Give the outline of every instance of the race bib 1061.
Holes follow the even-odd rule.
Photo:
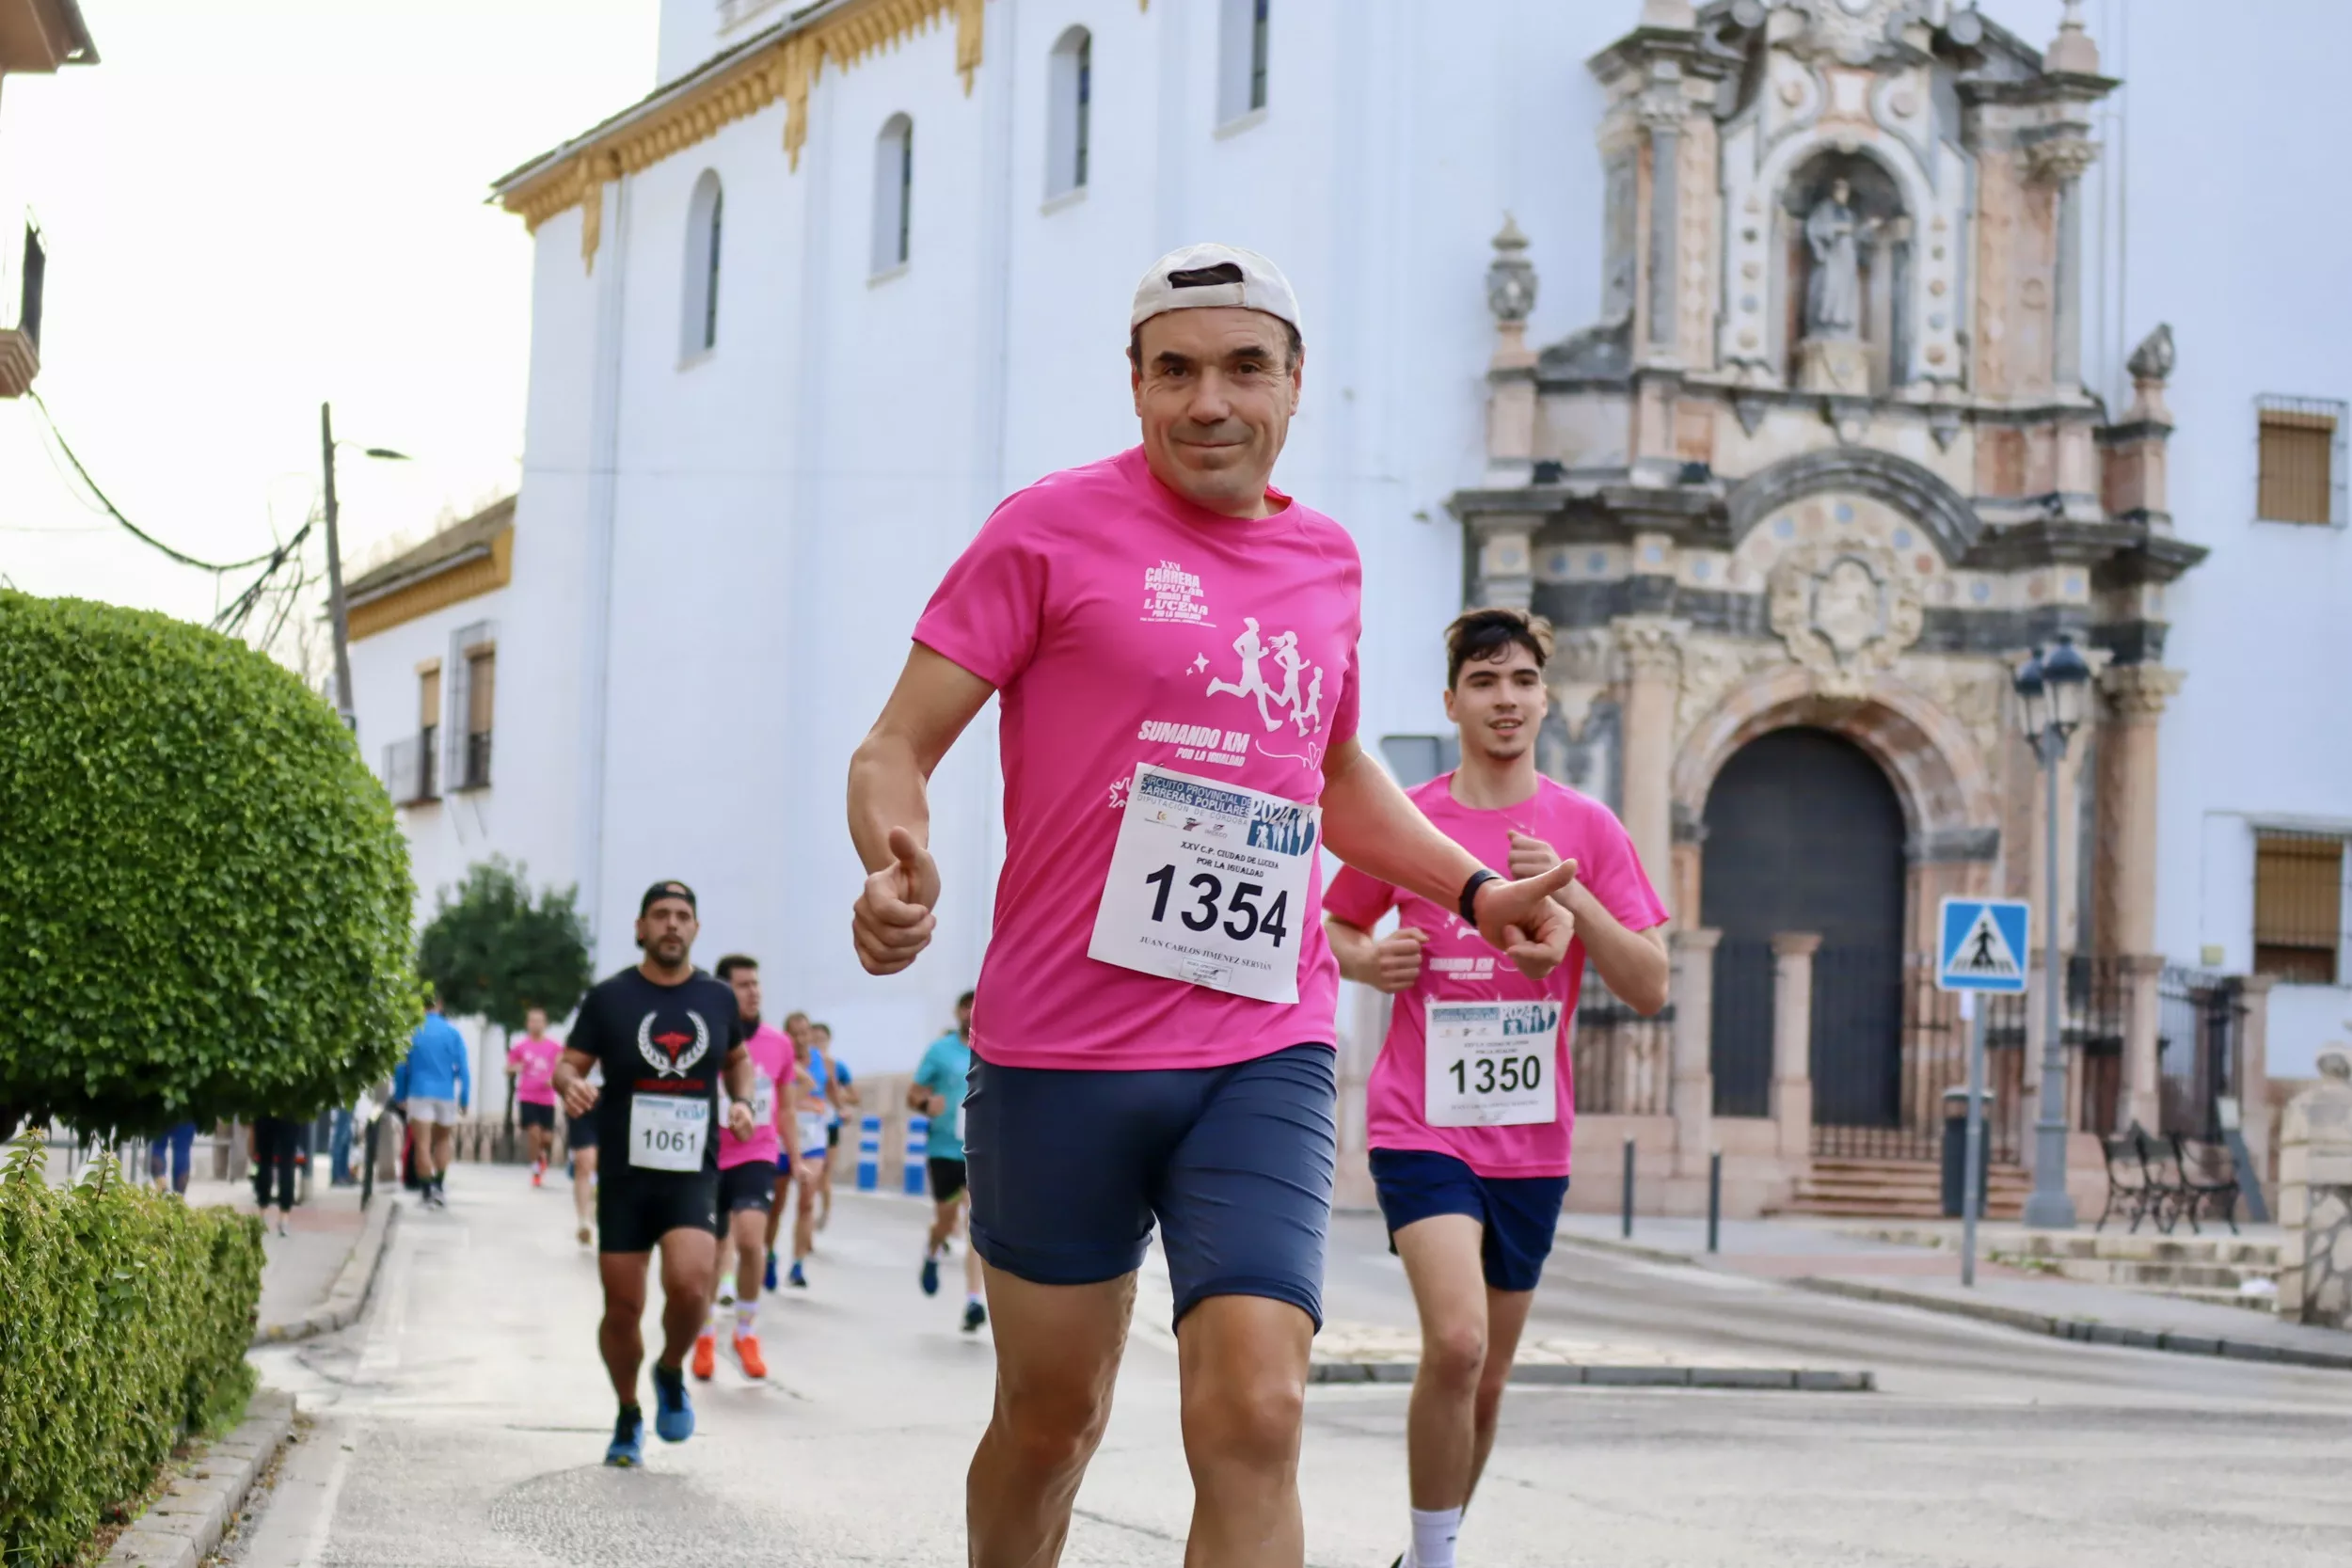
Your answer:
[[[629,1164],[634,1167],[673,1172],[702,1171],[711,1107],[706,1099],[640,1094],[632,1096],[628,1135]]]
[[[1429,1002],[1425,1013],[1425,1120],[1432,1127],[1496,1126],[1549,1123],[1558,1119],[1558,1085],[1552,1081],[1562,1006],[1557,1001]]]
[[[1135,771],[1088,954],[1103,962],[1268,1002],[1295,1003],[1299,957],[1307,925],[1316,917],[1311,903],[1310,879],[1319,844],[1320,810],[1315,806],[1141,763]]]

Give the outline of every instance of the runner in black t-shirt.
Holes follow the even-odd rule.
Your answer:
[[[644,894],[634,933],[644,958],[595,986],[582,1002],[553,1083],[571,1116],[596,1109],[602,1163],[598,1198],[599,1259],[605,1305],[598,1342],[621,1407],[606,1463],[628,1467],[643,1461],[643,1420],[637,1396],[649,1259],[657,1245],[662,1253],[663,1349],[654,1367],[657,1434],[666,1441],[684,1441],[695,1427],[684,1379],[684,1360],[706,1318],[716,1276],[719,1227],[716,1128],[719,1075],[725,1073],[733,1131],[751,1136],[753,1073],[733,990],[692,967],[689,957],[698,927],[695,895],[684,883],[657,882]],[[603,1067],[602,1090],[586,1081],[590,1069]]]

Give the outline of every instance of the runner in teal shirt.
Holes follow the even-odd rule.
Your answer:
[[[926,1148],[928,1173],[936,1211],[921,1266],[920,1282],[925,1294],[935,1294],[939,1286],[938,1263],[950,1240],[961,1231],[967,1199],[965,1151],[961,1134],[962,1111],[973,1057],[969,1045],[973,995],[967,991],[956,1005],[956,1028],[930,1043],[914,1075],[906,1097],[909,1109],[929,1117]],[[979,1257],[967,1243],[965,1261],[967,1293],[961,1326],[966,1333],[974,1332],[987,1322]]]

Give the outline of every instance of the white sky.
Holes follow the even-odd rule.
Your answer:
[[[527,380],[530,245],[521,220],[483,203],[489,180],[631,102],[654,85],[657,0],[81,0],[103,63],[49,76],[9,76],[0,90],[0,261],[13,321],[21,212],[29,209],[43,228],[49,259],[39,391],[89,470],[131,519],[190,554],[216,560],[250,557],[299,525],[318,498],[318,403],[331,398],[339,437],[411,453],[413,464],[373,463],[348,450],[338,467],[347,565],[396,534],[423,537],[445,506],[466,511],[517,483]],[[83,504],[61,473],[29,399],[0,400],[0,573],[27,592],[108,599],[204,619],[215,610],[213,576],[167,562]]]

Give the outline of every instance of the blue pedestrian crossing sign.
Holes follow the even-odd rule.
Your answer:
[[[1945,990],[2022,994],[2027,987],[2024,961],[2029,940],[2029,905],[2026,901],[1946,897],[1940,907],[1937,987]]]

